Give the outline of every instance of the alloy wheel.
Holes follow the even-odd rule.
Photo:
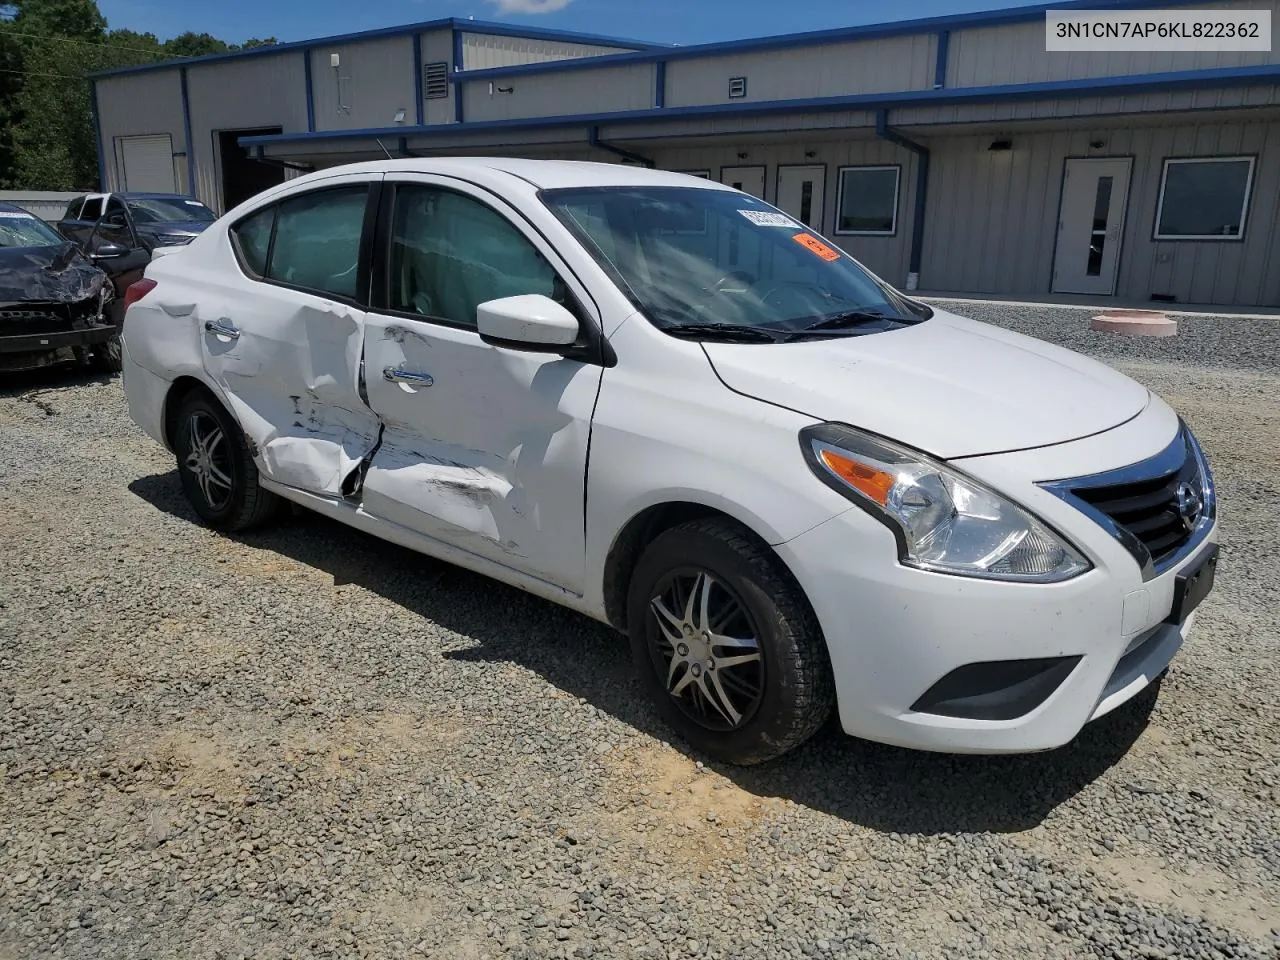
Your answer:
[[[660,677],[665,677],[665,689],[686,716],[708,730],[727,731],[739,729],[751,719],[762,701],[766,679],[758,632],[746,605],[726,585],[704,570],[674,572],[661,579],[649,604],[648,631],[650,652]]]
[[[206,413],[196,411],[188,418],[188,448],[184,466],[195,478],[207,505],[214,510],[221,510],[229,504],[233,490],[231,451],[225,432],[215,419]]]

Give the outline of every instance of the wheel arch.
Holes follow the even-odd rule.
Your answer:
[[[778,564],[795,583],[808,604],[808,599],[798,579],[785,561],[773,548],[769,538],[761,533],[758,525],[720,507],[697,501],[673,499],[647,506],[635,514],[622,526],[614,537],[605,558],[602,586],[604,610],[608,623],[621,632],[627,632],[627,598],[632,574],[645,548],[667,530],[696,520],[719,519],[738,528],[769,550]]]
[[[176,378],[171,384],[165,397],[161,422],[165,443],[169,450],[174,451],[174,437],[179,412],[185,398],[195,391],[207,394],[215,403],[227,410],[227,406],[215,391],[203,380],[191,375],[183,375]]]

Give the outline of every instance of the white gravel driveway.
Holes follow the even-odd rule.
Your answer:
[[[0,958],[527,957],[1107,957],[1280,958],[1280,321],[1194,319],[1175,341],[1120,341],[1085,332],[1087,312],[976,305],[959,310],[1097,353],[1161,392],[1197,430],[1217,471],[1225,542],[1218,587],[1162,689],[1090,727],[1068,748],[1028,758],[947,758],[873,746],[827,731],[796,755],[765,769],[705,768],[682,746],[669,744],[631,679],[625,641],[576,615],[309,515],[239,540],[198,527],[183,500],[172,461],[128,421],[119,382],[53,374],[0,386]]]

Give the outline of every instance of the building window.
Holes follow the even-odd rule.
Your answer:
[[[445,62],[423,64],[423,93],[424,99],[443,99],[449,97],[449,83],[448,79],[449,67]]]
[[[836,228],[835,233],[843,235],[860,235],[887,236],[895,234],[899,189],[900,167],[896,165],[844,167],[839,170],[839,185]]]
[[[729,79],[729,98],[734,99],[745,98],[747,94],[747,78],[743,77],[735,77]]]
[[[1165,159],[1156,219],[1154,240],[1238,240],[1243,238],[1256,158],[1248,156],[1228,157]]]

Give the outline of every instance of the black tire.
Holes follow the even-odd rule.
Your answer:
[[[811,737],[828,719],[836,701],[826,645],[816,619],[798,584],[768,547],[742,527],[724,520],[708,519],[681,525],[661,534],[644,551],[634,571],[629,588],[627,621],[634,662],[644,685],[666,722],[689,744],[714,758],[739,765],[757,765],[787,753]],[[751,675],[737,679],[731,689],[725,667],[721,668],[713,691],[704,696],[689,685],[679,697],[668,692],[668,684],[676,688],[700,651],[672,641],[681,631],[669,620],[670,632],[662,628],[652,601],[679,598],[679,580],[693,576],[694,591],[707,581],[697,579],[697,571],[710,575],[712,595],[724,611],[736,599],[742,614],[724,613],[726,625],[737,615],[738,633],[753,629],[760,662],[741,665]],[[723,662],[726,648],[713,643],[707,649],[704,690],[709,690],[715,662]],[[732,633],[727,627],[711,627],[712,637],[721,631]],[[698,705],[715,707],[699,717]],[[726,704],[726,690],[737,699]],[[739,692],[757,687],[754,696]],[[663,594],[668,583],[675,592]]]
[[[91,366],[97,371],[103,373],[117,373],[121,371],[123,363],[122,349],[122,343],[118,332],[108,340],[93,347],[90,359]]]
[[[184,493],[195,511],[210,527],[229,532],[246,531],[264,524],[278,513],[280,499],[260,486],[258,470],[249,452],[243,433],[233,419],[215,399],[202,390],[194,390],[182,400],[174,428],[173,443]],[[196,436],[216,437],[217,429],[222,434],[217,447],[211,445],[205,461],[218,469],[219,479],[215,481],[207,472],[203,484],[201,478],[202,470],[192,461]],[[193,435],[193,422],[200,433]]]

